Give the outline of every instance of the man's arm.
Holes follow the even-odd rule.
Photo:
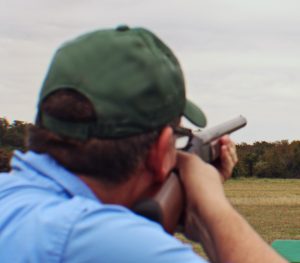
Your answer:
[[[198,240],[204,243],[204,248],[207,247],[209,256],[213,262],[256,263],[263,263],[270,262],[274,263],[287,262],[276,253],[269,246],[250,226],[246,221],[231,205],[225,196],[222,184],[222,178],[227,179],[232,169],[232,165],[235,161],[235,155],[230,147],[224,147],[223,166],[219,169],[224,172],[223,176],[212,166],[204,162],[195,155],[182,152],[178,152],[178,167],[185,190],[187,203],[186,218],[186,235]]]

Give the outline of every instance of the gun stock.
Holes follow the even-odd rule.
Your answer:
[[[184,207],[184,195],[183,188],[178,175],[174,172],[172,172],[164,184],[153,198],[139,202],[133,209],[134,212],[148,218],[161,224],[166,231],[172,234],[174,233],[178,225],[179,220],[183,213]],[[247,124],[247,120],[242,116],[238,117],[213,127],[200,131],[193,132],[193,138],[191,142],[191,145],[187,151],[196,154],[206,162],[211,163],[218,159],[220,152],[220,146],[217,140],[224,135],[229,134],[243,127]]]

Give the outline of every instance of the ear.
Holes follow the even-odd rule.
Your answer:
[[[149,152],[147,163],[147,168],[153,173],[155,181],[160,183],[164,181],[168,175],[175,165],[176,159],[176,150],[174,144],[173,130],[170,126],[166,126],[161,132],[155,143],[152,146]]]

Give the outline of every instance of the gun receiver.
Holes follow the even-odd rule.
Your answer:
[[[184,195],[183,188],[178,175],[176,173],[172,172],[164,184],[153,198],[139,202],[133,209],[134,212],[148,218],[161,224],[167,232],[173,234],[183,213],[184,207]],[[218,159],[220,152],[220,147],[218,139],[224,135],[229,134],[243,127],[247,124],[247,120],[242,115],[233,119],[213,127],[200,131],[193,132],[193,136],[190,147],[186,151],[196,154],[206,162],[211,163]]]

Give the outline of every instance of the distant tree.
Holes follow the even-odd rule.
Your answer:
[[[300,141],[293,141],[290,146],[291,146],[291,151],[293,155],[293,161],[290,168],[291,168],[292,173],[294,178],[300,178]]]
[[[233,172],[233,177],[242,177],[249,176],[249,175],[246,163],[246,157],[251,151],[251,145],[245,144],[247,143],[244,143],[237,145],[237,150],[239,161],[236,166]]]
[[[9,146],[15,148],[23,150],[25,149],[25,143],[24,141],[26,132],[30,124],[26,123],[22,121],[15,120],[12,124],[10,124],[3,138],[3,145]]]
[[[15,120],[11,124],[4,118],[0,118],[0,172],[8,171],[10,169],[9,166],[9,161],[11,157],[14,150],[17,150],[26,151],[26,147],[24,141],[27,130],[32,124],[26,123],[22,121]]]
[[[262,153],[262,150],[260,146],[261,144],[256,142],[254,145],[251,145],[244,143],[237,145],[237,151],[239,159],[239,161],[237,165],[237,169],[236,175],[239,176],[251,177],[254,176],[255,171],[254,170],[255,165],[259,158],[260,154],[261,151]]]
[[[242,176],[264,177],[271,178],[300,178],[300,141],[294,141],[290,143],[286,140],[281,141],[273,142],[274,143],[264,142],[256,142],[251,145],[243,143],[244,144],[237,145],[237,150],[239,158],[239,162],[233,175],[237,177]]]
[[[4,118],[0,118],[0,148],[3,144],[3,139],[7,131],[9,126],[9,122]]]
[[[6,172],[10,170],[9,162],[12,154],[12,151],[4,148],[0,148],[0,172]]]
[[[254,152],[252,152],[248,153],[245,157],[245,162],[247,169],[247,176],[252,177],[254,176],[254,169],[255,163],[256,163],[258,159],[258,155]]]

